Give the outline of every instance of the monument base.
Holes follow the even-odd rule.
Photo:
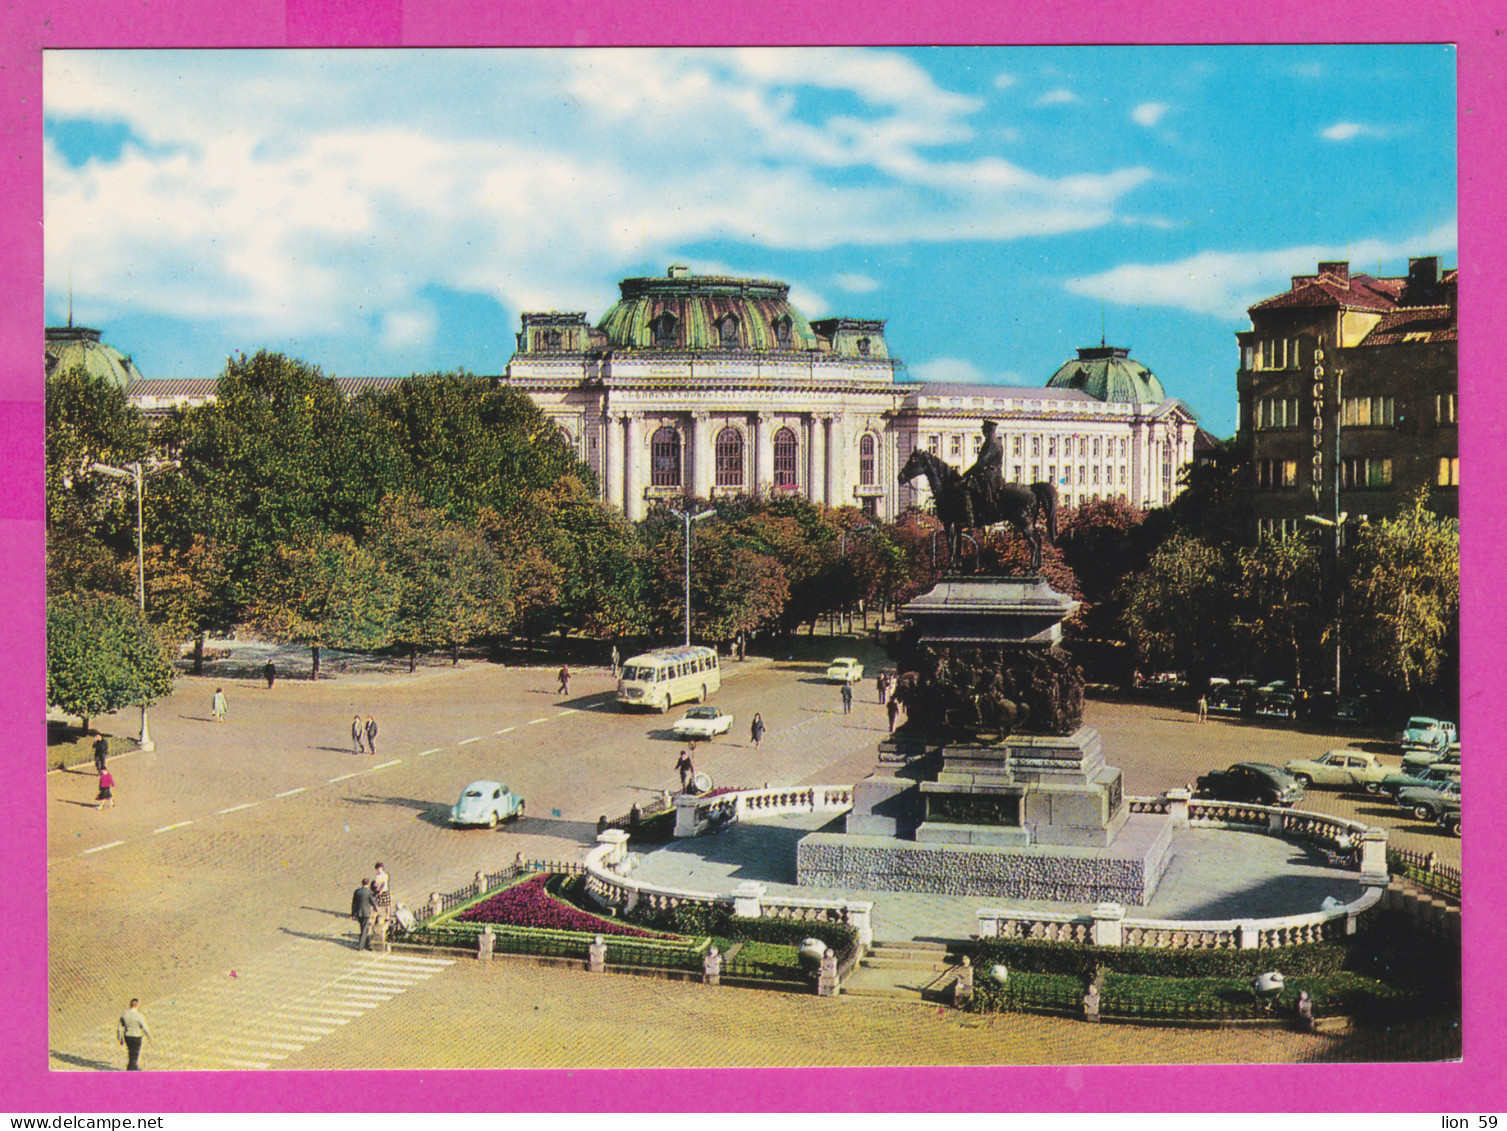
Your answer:
[[[1110,845],[1103,847],[920,842],[887,836],[846,833],[812,833],[801,839],[797,848],[797,883],[802,886],[1080,903],[1115,902],[1130,906],[1144,906],[1152,897],[1170,861],[1173,825],[1167,814],[1133,814],[1124,821]]]

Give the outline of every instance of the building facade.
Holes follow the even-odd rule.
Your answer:
[[[1238,448],[1248,457],[1246,488],[1257,536],[1285,535],[1309,520],[1333,523],[1342,514],[1349,522],[1390,516],[1421,488],[1429,488],[1432,508],[1443,514],[1458,517],[1458,272],[1441,270],[1437,256],[1410,259],[1408,276],[1379,278],[1352,272],[1347,262],[1321,262],[1315,275],[1294,276],[1289,290],[1250,307],[1251,330],[1237,333],[1240,351]]]
[[[789,492],[826,506],[853,506],[882,521],[927,501],[925,483],[899,484],[898,471],[913,448],[926,447],[961,469],[975,459],[985,418],[998,422],[1008,481],[1053,481],[1066,506],[1117,495],[1142,506],[1162,506],[1177,492],[1178,471],[1192,459],[1196,417],[1184,402],[1166,396],[1155,376],[1117,347],[1084,348],[1042,388],[909,382],[888,349],[884,321],[844,318],[809,320],[791,304],[784,282],[695,275],[675,264],[664,277],[623,280],[620,300],[592,327],[583,313],[526,313],[504,381],[528,395],[557,423],[601,480],[604,498],[637,520],[660,498]]]

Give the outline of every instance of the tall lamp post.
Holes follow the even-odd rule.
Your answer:
[[[143,494],[143,469],[140,461],[129,463],[126,470],[97,462],[90,465],[90,470],[110,477],[134,481],[136,497],[138,560],[138,590],[139,606],[145,619],[143,528],[142,498]],[[142,751],[152,751],[155,747],[149,732],[147,707],[144,702],[141,707],[141,724],[138,745]]]
[[[872,534],[876,528],[869,522],[862,525],[843,530],[840,535],[839,552],[840,559],[845,558],[846,550],[846,541],[849,534],[858,535]],[[845,598],[843,605],[843,611],[839,613],[839,627],[841,627],[842,612],[846,612],[847,618],[847,631],[852,632],[851,619],[851,606]],[[864,610],[864,627],[867,631],[867,606]]]
[[[683,520],[685,528],[684,535],[685,589],[685,645],[689,648],[691,637],[691,592],[690,588],[691,568],[690,564],[691,544],[691,524],[711,516],[716,513],[713,508],[693,514],[690,510],[682,511],[666,507],[670,513]]]

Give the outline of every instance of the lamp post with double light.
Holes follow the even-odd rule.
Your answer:
[[[691,639],[691,527],[693,523],[714,515],[716,511],[711,509],[695,513],[688,510],[682,511],[667,507],[668,512],[681,519],[684,524],[684,566],[685,606],[684,615],[685,645],[689,647]]]
[[[145,620],[144,558],[143,539],[143,468],[140,461],[129,463],[125,469],[96,462],[91,464],[89,470],[114,478],[134,481],[136,498],[138,566],[138,596],[140,609]],[[151,751],[156,747],[150,737],[147,706],[143,703],[141,707],[141,724],[138,745],[142,751]]]

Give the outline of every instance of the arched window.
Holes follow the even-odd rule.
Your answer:
[[[773,441],[774,473],[774,485],[778,488],[795,488],[798,483],[797,469],[798,465],[798,442],[795,432],[787,427],[776,432]]]
[[[857,339],[857,350],[860,356],[868,357],[870,350],[870,339],[866,338]]]
[[[655,487],[680,487],[682,483],[682,447],[680,434],[673,427],[665,426],[657,430],[651,438],[651,485]]]
[[[865,486],[873,486],[876,481],[876,446],[874,436],[867,432],[859,438],[859,463],[860,485]]]
[[[744,440],[742,434],[734,427],[725,427],[718,433],[715,443],[716,477],[716,485],[722,487],[742,487],[745,481],[744,474]]]
[[[774,327],[778,348],[789,348],[791,339],[792,321],[788,316],[782,315],[775,320]]]
[[[658,348],[673,348],[677,343],[677,335],[678,321],[674,314],[667,311],[658,316],[650,323],[653,336],[653,345]]]
[[[738,320],[735,316],[728,314],[722,318],[718,324],[720,340],[722,347],[728,349],[739,348],[739,325]]]

